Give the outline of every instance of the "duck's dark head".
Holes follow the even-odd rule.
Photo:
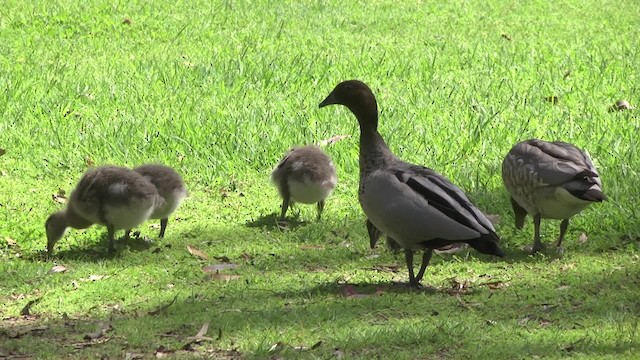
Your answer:
[[[346,106],[352,111],[359,121],[361,126],[373,127],[373,129],[377,129],[378,116],[377,103],[374,95],[369,87],[365,83],[358,80],[349,80],[339,83],[333,90],[319,105],[320,108],[330,105],[338,104]]]

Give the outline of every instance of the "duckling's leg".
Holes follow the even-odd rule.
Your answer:
[[[540,230],[541,216],[540,214],[536,214],[533,218],[534,218],[534,243],[531,250],[531,255],[532,255],[541,250],[545,247],[544,246],[541,241],[540,236]]]
[[[517,203],[513,197],[510,197],[511,204],[513,209],[515,221],[515,224],[518,229],[522,229],[524,225],[525,219],[527,214],[526,210]]]
[[[115,252],[114,239],[115,229],[113,225],[107,225],[108,233],[108,241],[109,243],[108,248],[108,252],[111,253]]]
[[[324,200],[321,200],[321,201],[317,203],[317,220],[320,220],[321,218],[321,214],[323,210],[325,204]]]
[[[409,285],[415,287],[419,287],[420,285],[419,281],[415,279],[413,268],[413,251],[408,249],[405,249],[405,259],[406,261],[409,274]]]
[[[559,249],[560,248],[567,229],[569,224],[569,219],[564,219],[561,223],[560,228],[560,232],[558,240],[556,245]]]
[[[418,282],[419,283],[422,279],[425,271],[431,259],[433,253],[433,249],[427,249],[423,254],[422,262],[421,267],[417,275],[416,276],[416,282]]]
[[[280,219],[278,220],[283,221],[284,221],[286,212],[287,212],[289,206],[289,202],[290,202],[289,196],[283,196],[282,211],[281,209]]]
[[[168,218],[162,218],[161,221],[161,227],[160,231],[159,238],[164,238],[165,231],[168,224]]]

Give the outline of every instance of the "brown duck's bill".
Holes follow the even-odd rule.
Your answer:
[[[333,93],[331,93],[319,104],[319,108],[322,108],[326,106],[336,104],[336,102],[335,97]]]

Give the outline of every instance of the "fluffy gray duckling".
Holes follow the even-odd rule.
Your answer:
[[[168,218],[179,206],[187,195],[187,191],[182,178],[173,168],[159,164],[145,164],[132,169],[143,176],[155,186],[159,194],[164,200],[164,205],[154,209],[150,219],[160,219],[161,226],[159,238],[163,238],[165,233],[168,222]],[[130,228],[126,232],[125,237],[129,238]]]
[[[502,175],[504,184],[509,194],[515,217],[516,228],[522,229],[527,213],[533,217],[535,232],[531,255],[544,248],[540,238],[540,223],[542,218],[551,219],[561,219],[560,232],[556,245],[561,252],[561,245],[569,223],[569,219],[594,202],[601,202],[607,198],[603,192],[600,176],[587,153],[571,144],[559,141],[551,142],[534,139],[530,139],[516,144],[505,157],[502,166]]]
[[[393,154],[378,131],[378,111],[375,96],[366,84],[357,80],[349,80],[338,84],[330,94],[319,104],[320,108],[334,104],[343,105],[350,109],[357,119],[360,127],[360,148],[359,163],[360,169],[359,200],[366,217],[371,248],[375,246],[380,235],[386,234],[391,244],[396,243],[405,250],[405,257],[409,275],[409,284],[418,287],[434,250],[457,243],[466,243],[480,252],[500,256],[505,255],[498,245],[499,239],[492,224],[481,211],[474,206],[462,190],[450,182],[447,178],[428,168],[402,161]],[[414,276],[413,265],[413,253],[417,250],[424,251],[420,270]]]
[[[66,208],[49,216],[45,223],[47,238],[47,252],[52,255],[55,244],[61,239],[68,227],[79,229],[84,229],[96,224],[105,225],[108,230],[109,252],[114,252],[114,234],[116,229],[130,229],[146,221],[153,213],[156,208],[164,206],[165,202],[158,192],[155,186],[141,175],[125,167],[111,166],[102,166],[88,170],[82,177],[68,199]]]
[[[295,147],[289,150],[271,173],[271,179],[277,188],[283,200],[280,218],[283,222],[289,206],[296,202],[307,204],[317,203],[317,219],[319,220],[324,207],[325,201],[337,185],[337,176],[335,167],[329,156],[318,147],[314,145]]]

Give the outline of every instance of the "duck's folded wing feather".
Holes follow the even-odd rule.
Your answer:
[[[534,172],[542,183],[548,185],[560,185],[581,177],[597,177],[598,175],[593,165],[584,152],[570,144],[562,142],[549,142],[538,140],[530,140],[519,144],[512,150],[510,155],[522,162]]]
[[[463,191],[443,176],[428,168],[413,166],[410,172],[405,172],[403,177],[407,179],[406,184],[425,198],[434,206],[439,208],[443,212],[460,223],[473,228],[482,233],[495,233],[495,229],[484,213],[474,206]]]
[[[421,242],[436,239],[451,241],[461,241],[474,239],[491,232],[480,225],[476,217],[455,199],[436,182],[431,181],[410,171],[396,170],[392,171],[380,171],[369,177],[361,197],[363,209],[371,222],[382,232],[391,236],[405,247],[409,248]]]

